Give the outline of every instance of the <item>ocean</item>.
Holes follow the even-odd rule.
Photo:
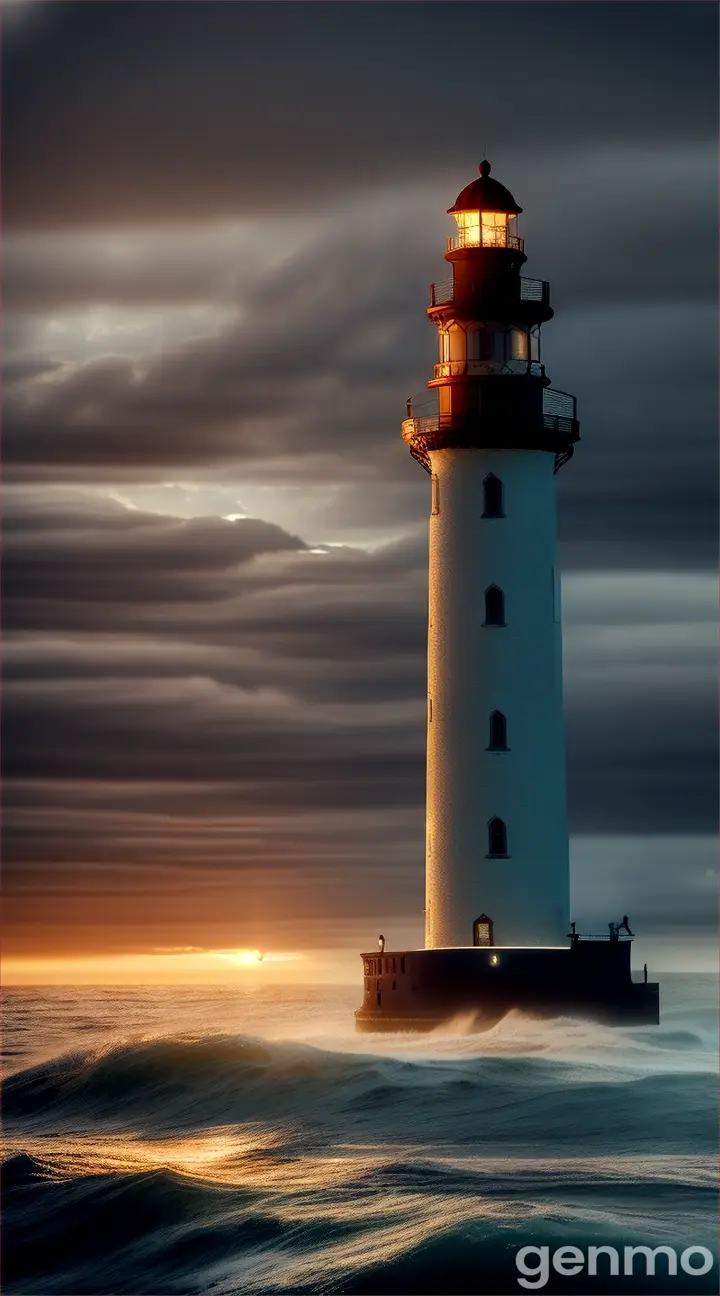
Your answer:
[[[716,1255],[717,979],[711,976],[661,976],[662,1026],[617,1030],[565,1019],[543,1022],[513,1013],[485,1034],[469,1034],[463,1021],[426,1036],[355,1035],[351,1013],[360,1003],[360,987],[18,987],[4,992],[3,1292],[9,1296],[278,1293],[493,1293],[717,1293],[718,1268],[689,1274],[681,1265],[704,1268],[702,1247]],[[647,1256],[635,1256],[632,1273],[623,1274],[625,1246],[669,1247],[646,1277]],[[582,1267],[571,1276],[554,1267],[558,1247],[580,1248]],[[598,1276],[588,1274],[588,1247],[615,1247],[621,1273],[610,1273],[611,1253],[597,1257]],[[527,1246],[541,1248],[523,1260],[531,1274],[521,1286],[516,1253]]]

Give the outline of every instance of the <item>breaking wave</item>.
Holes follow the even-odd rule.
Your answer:
[[[655,1031],[619,1031],[570,1021],[538,1022],[514,1013],[482,1036],[464,1034],[458,1024],[430,1037],[342,1037],[313,1020],[305,1038],[270,1039],[259,1034],[182,1032],[141,1036],[61,1054],[14,1071],[3,1084],[7,1159],[4,1164],[4,1291],[10,1296],[178,1293],[363,1293],[518,1292],[515,1252],[526,1245],[632,1245],[713,1246],[716,1204],[713,1148],[717,1142],[711,1020],[698,1011]],[[651,1279],[613,1279],[612,1291],[688,1294],[688,1278],[656,1275]],[[692,1281],[692,1293],[717,1291],[717,1270]],[[573,1278],[572,1292],[598,1291],[598,1280]],[[544,1291],[569,1291],[567,1279],[554,1288],[551,1279]]]

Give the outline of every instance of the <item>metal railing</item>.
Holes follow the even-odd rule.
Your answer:
[[[403,439],[407,440],[416,436],[431,434],[440,431],[441,427],[450,428],[452,424],[451,416],[442,416],[437,414],[425,416],[406,418],[401,425],[401,432]]]
[[[524,240],[518,236],[507,234],[502,242],[498,241],[499,227],[491,226],[492,234],[492,242],[480,242],[481,234],[477,235],[471,230],[464,230],[447,239],[447,252],[470,247],[478,247],[507,248],[524,251]]]
[[[611,935],[608,933],[575,933],[569,932],[568,936],[571,940],[594,941],[629,941],[635,938],[626,933]]]
[[[430,284],[430,307],[453,302],[454,281],[452,276],[442,281]]]
[[[549,299],[549,282],[538,279],[534,279],[522,276],[520,278],[520,298],[524,301],[546,303]]]
[[[577,416],[577,401],[573,395],[556,389],[546,388],[543,392],[543,413],[549,415],[575,420]]]
[[[576,431],[577,407],[576,398],[569,393],[546,387],[542,393],[543,402],[542,417],[543,428],[572,435]],[[402,434],[404,438],[420,435],[436,433],[442,430],[449,430],[458,425],[458,417],[451,414],[440,414],[436,403],[431,396],[430,400],[424,399],[422,403],[428,413],[415,415],[412,399],[408,401],[408,418],[402,422]]]
[[[510,375],[529,375],[535,377],[545,377],[544,365],[538,361],[516,360],[509,360],[501,363],[491,360],[480,360],[468,359],[441,362],[435,365],[433,371],[434,379],[459,376]]]
[[[549,301],[549,282],[537,279],[520,276],[520,300],[526,302],[535,302],[546,305]],[[430,308],[452,303],[454,299],[454,279],[450,277],[442,281],[435,282],[430,285]]]

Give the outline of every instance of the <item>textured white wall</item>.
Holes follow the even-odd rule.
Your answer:
[[[565,944],[569,918],[568,842],[566,820],[566,778],[562,704],[562,649],[556,551],[556,496],[552,454],[541,450],[438,450],[429,457],[438,480],[439,514],[430,517],[426,889],[426,946],[472,945],[472,922],[484,911],[493,919],[496,945]],[[504,519],[483,519],[483,480],[492,471],[504,483]],[[504,590],[506,627],[484,627],[484,590],[494,583]],[[488,820],[497,814],[507,825],[509,859],[487,860]],[[488,752],[489,716],[495,708],[506,714],[509,752]]]

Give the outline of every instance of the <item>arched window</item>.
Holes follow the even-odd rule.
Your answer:
[[[473,945],[477,947],[482,946],[491,946],[494,944],[493,923],[491,919],[484,913],[477,918],[473,924]]]
[[[489,739],[488,750],[507,750],[507,720],[505,715],[499,710],[495,710],[490,714],[489,733]]]
[[[505,626],[505,616],[504,595],[502,590],[498,587],[493,585],[487,588],[485,592],[485,619],[484,624],[490,626]]]
[[[505,516],[503,505],[503,485],[501,480],[491,473],[484,479],[483,486],[484,505],[482,517],[487,518],[500,518]]]
[[[508,854],[507,847],[507,832],[505,823],[499,817],[492,817],[488,823],[488,858],[507,858]]]

